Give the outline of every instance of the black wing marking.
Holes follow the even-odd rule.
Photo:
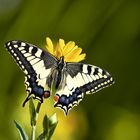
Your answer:
[[[44,88],[47,88],[46,82],[51,74],[53,70],[57,65],[57,59],[47,52],[46,52],[39,48],[34,45],[20,41],[8,41],[5,46],[10,53],[14,58],[21,69],[26,75],[25,78],[25,83],[27,92],[29,93],[28,96],[25,101],[27,101],[33,94],[34,98],[36,98],[42,101],[42,96],[46,89]],[[48,88],[50,88],[49,86]]]
[[[95,93],[103,88],[113,84],[114,81],[110,74],[104,70],[98,67],[91,65],[84,64],[80,63],[67,63],[67,69],[66,67],[67,72],[65,74],[65,85],[62,87],[56,92],[56,96],[58,97],[58,101],[57,102],[56,101],[54,106],[60,108],[67,114],[69,110],[78,105],[80,101],[82,101],[83,98],[85,94]]]

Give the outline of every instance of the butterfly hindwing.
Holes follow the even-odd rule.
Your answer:
[[[85,94],[91,94],[96,92],[107,86],[111,85],[114,81],[111,75],[106,71],[100,68],[93,65],[86,64],[80,63],[68,63],[63,60],[65,60],[64,56],[60,57],[60,61],[49,53],[39,48],[34,45],[20,41],[8,41],[5,46],[8,50],[24,73],[25,73],[25,84],[28,95],[23,104],[24,106],[27,101],[28,101],[30,97],[32,97],[39,100],[43,103],[43,97],[47,98],[50,94],[51,87],[52,83],[53,83],[56,90],[55,98],[55,102],[54,106],[60,108],[67,114],[71,108],[72,109],[75,106],[79,104],[79,103],[83,98]]]
[[[14,58],[19,66],[26,75],[25,78],[25,84],[27,92],[29,93],[28,98],[32,95],[35,97],[33,98],[37,98],[42,101],[42,94],[43,94],[45,89],[44,88],[47,84],[46,85],[47,78],[49,78],[54,67],[56,67],[56,58],[55,58],[47,52],[39,48],[34,45],[20,41],[10,41],[6,43],[6,47],[10,53]],[[50,88],[49,86],[48,88]]]
[[[113,83],[113,79],[109,73],[102,69],[98,67],[91,65],[84,64],[80,63],[67,63],[65,75],[65,79],[64,80],[66,81],[64,86],[62,86],[56,93],[57,98],[58,96],[58,100],[55,104],[55,108],[56,107],[62,108],[66,115],[67,114],[69,110],[80,102],[83,98],[85,94],[91,94],[96,92],[103,88],[108,86],[112,84]]]

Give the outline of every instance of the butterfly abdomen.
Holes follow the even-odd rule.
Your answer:
[[[58,59],[58,64],[55,71],[54,70],[54,75],[53,78],[54,76],[53,82],[54,80],[54,85],[55,89],[58,89],[59,86],[61,86],[61,84],[64,79],[64,72],[65,66],[64,57],[61,57],[59,61]]]

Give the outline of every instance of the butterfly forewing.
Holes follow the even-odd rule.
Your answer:
[[[58,100],[55,104],[55,106],[60,108],[62,108],[66,115],[70,109],[81,101],[85,94],[91,94],[96,92],[100,90],[105,87],[109,86],[109,85],[113,84],[114,81],[110,74],[104,70],[98,67],[91,65],[84,64],[80,63],[67,63],[65,75],[66,79],[65,77],[66,83],[65,81],[65,86],[61,88],[56,92],[56,96],[58,96]]]
[[[20,41],[10,41],[6,43],[6,47],[10,53],[14,58],[19,66],[26,75],[25,78],[25,84],[27,92],[29,93],[28,98],[29,100],[30,95],[33,95],[35,99],[36,98],[37,98],[42,101],[42,95],[45,89],[44,90],[45,86],[47,89],[47,82],[46,84],[47,78],[51,75],[52,71],[56,66],[57,65],[56,58],[55,58],[47,52],[39,48],[34,45]],[[48,88],[50,88],[49,86]]]
[[[43,101],[42,97],[44,96],[48,97],[48,93],[50,92],[52,83],[53,80],[56,90],[55,98],[55,102],[54,106],[62,109],[65,113],[66,114],[68,113],[70,109],[77,105],[83,98],[85,94],[89,94],[94,93],[102,89],[103,88],[113,84],[114,81],[111,75],[106,71],[98,67],[92,65],[80,63],[65,63],[64,61],[64,57],[61,57],[61,60],[58,60],[48,52],[45,51],[39,48],[34,45],[20,41],[10,41],[6,43],[6,47],[10,53],[14,58],[19,66],[26,75],[25,78],[25,84],[28,95],[23,105],[29,100],[29,98],[33,96],[33,97],[39,99],[42,103]]]

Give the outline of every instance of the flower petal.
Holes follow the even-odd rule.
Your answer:
[[[46,47],[48,51],[49,52],[54,55],[54,49],[53,44],[50,38],[48,36],[46,39],[47,46]]]
[[[56,45],[55,47],[54,47],[52,42],[50,38],[47,37],[46,40],[47,45],[46,47],[48,51],[49,52],[53,55],[58,59],[60,59],[61,56],[64,56],[64,61],[67,62],[77,62],[81,61],[85,59],[86,54],[81,54],[82,52],[82,48],[79,48],[76,44],[75,46],[75,42],[71,41],[69,41],[69,42],[65,44],[64,40],[63,39],[59,39],[59,41]]]
[[[71,60],[76,58],[79,57],[79,56],[82,51],[82,49],[81,48],[77,48],[73,50],[66,55],[65,54],[65,59],[69,60],[70,59]]]
[[[79,62],[85,59],[86,54],[80,54],[82,55],[78,55],[73,57],[65,58],[65,61],[68,62]]]
[[[70,41],[65,45],[63,52],[63,55],[67,55],[69,53],[74,49],[76,48],[75,43],[76,42]]]
[[[79,62],[85,59],[86,55],[85,53],[80,55],[79,55],[75,62]]]
[[[59,59],[62,55],[63,57],[62,50],[59,44],[57,44],[55,48],[55,56]]]
[[[63,39],[59,39],[59,45],[62,49],[63,47],[64,49],[65,43]]]

